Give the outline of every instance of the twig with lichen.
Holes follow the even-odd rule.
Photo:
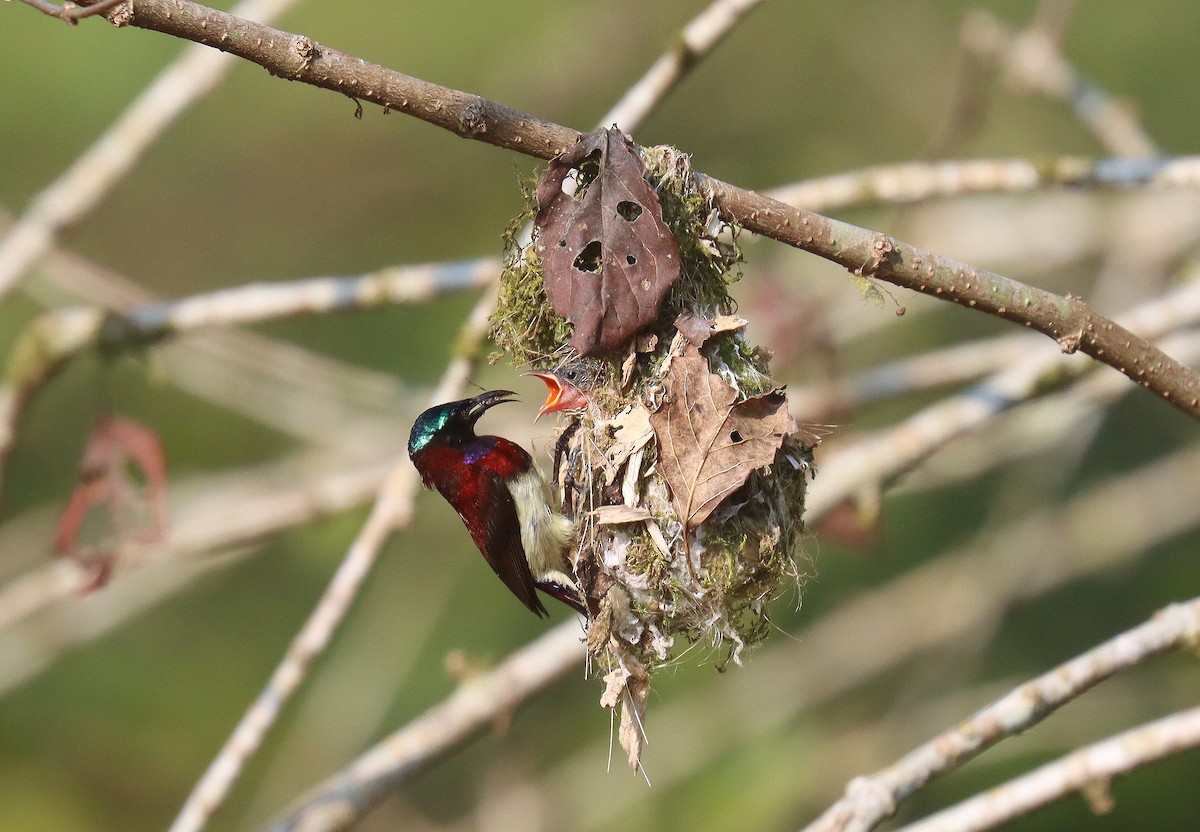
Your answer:
[[[365,309],[381,304],[397,305],[425,300],[438,294],[485,287],[493,282],[497,261],[485,258],[463,262],[390,268],[359,276],[340,278],[317,278],[267,284],[250,284],[161,303],[141,305],[123,314],[85,307],[52,310],[35,319],[18,339],[0,382],[0,486],[6,456],[13,444],[22,413],[35,392],[71,360],[91,348],[105,353],[144,347],[174,336],[214,327],[242,325],[295,316]]]

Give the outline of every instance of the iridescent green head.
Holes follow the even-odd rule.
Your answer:
[[[446,403],[429,408],[418,416],[411,430],[408,445],[409,457],[423,449],[436,439],[442,439],[450,442],[467,439],[474,436],[474,425],[486,410],[498,404],[513,400],[515,393],[504,389],[486,392],[473,398]]]

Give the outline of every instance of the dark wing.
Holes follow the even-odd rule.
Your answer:
[[[458,448],[430,444],[411,456],[426,486],[436,488],[458,513],[487,563],[515,596],[535,614],[544,617],[548,615],[538,596],[521,541],[520,525],[514,501],[504,479],[528,468],[533,462],[519,446],[498,437],[476,437],[466,446]]]
[[[488,563],[513,594],[533,612],[541,617],[547,617],[547,612],[536,594],[535,585],[521,541],[521,530],[514,500],[503,479],[492,471],[485,471],[481,476],[484,504],[489,508],[481,514],[482,528],[475,528],[468,522],[468,528]]]

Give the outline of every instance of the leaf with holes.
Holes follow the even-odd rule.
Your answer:
[[[662,219],[659,199],[644,177],[644,167],[636,151],[617,128],[592,132],[551,161],[536,187],[538,250],[543,265],[547,296],[554,309],[574,325],[570,345],[585,357],[617,349],[657,318],[662,301],[681,271],[678,245]],[[562,187],[572,169],[594,177],[579,194],[569,194]]]
[[[772,464],[784,438],[796,430],[782,390],[736,403],[736,391],[708,369],[708,361],[690,343],[683,354],[675,357],[664,383],[666,401],[650,418],[659,446],[658,468],[669,487],[678,516],[691,528],[703,523],[723,500],[743,485],[753,470]]]

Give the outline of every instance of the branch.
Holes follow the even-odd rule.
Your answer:
[[[751,230],[838,263],[857,275],[880,279],[1025,325],[1055,339],[1064,353],[1080,351],[1114,367],[1134,381],[1155,392],[1194,418],[1200,418],[1200,375],[1126,329],[1091,310],[1081,298],[1071,295],[1064,297],[932,253],[906,243],[764,197],[711,178],[705,179],[724,218]]]
[[[172,336],[210,327],[244,325],[302,315],[363,310],[383,305],[400,305],[428,300],[440,294],[484,288],[494,283],[502,265],[496,258],[480,258],[466,261],[390,268],[353,277],[322,277],[286,282],[248,284],[182,299],[138,307],[125,314],[110,314],[98,334],[97,345],[106,350],[149,344]]]
[[[900,803],[931,780],[970,759],[1005,738],[1033,726],[1067,702],[1114,675],[1170,651],[1195,646],[1200,642],[1200,597],[1185,603],[1171,605],[1155,615],[1151,620],[1112,639],[1020,687],[998,701],[980,711],[959,726],[926,743],[887,768],[867,777],[856,778],[846,788],[846,796],[829,808],[822,816],[805,828],[804,832],[866,832],[894,813]]]
[[[1194,417],[1200,419],[1200,376],[1142,339],[1092,311],[1079,297],[1063,297],[939,256],[890,237],[787,205],[709,177],[699,177],[724,219],[839,264],[858,275],[883,280],[1022,324],[1054,338],[1065,352],[1080,351],[1114,367]],[[138,0],[108,15],[116,25],[133,25],[201,43],[241,56],[282,77],[303,82],[409,114],[464,137],[545,159],[552,158],[578,139],[575,131],[470,94],[414,78],[321,45],[304,36],[291,34],[183,0]]]
[[[274,832],[290,832],[301,829],[310,832],[346,829],[398,785],[409,780],[460,747],[515,710],[523,702],[583,663],[585,649],[579,623],[571,620],[551,630],[488,671],[470,679],[447,699],[361,755],[351,766],[308,792],[269,827]]]
[[[1200,746],[1200,707],[1196,707],[1132,729],[1078,750],[1027,774],[901,829],[896,832],[975,832],[995,827],[1077,792],[1089,795],[1099,791],[1105,801],[1112,800],[1106,794],[1109,781],[1117,775],[1127,773],[1141,766]]]
[[[350,440],[360,445],[375,439],[358,431],[343,431],[342,426],[362,423],[366,418],[378,422],[395,418],[397,400],[411,400],[413,407],[426,396],[389,374],[356,366],[290,343],[248,331],[223,330],[197,334],[180,345],[160,350],[156,355],[170,380],[181,390],[241,414],[282,433],[314,443],[329,444],[331,428],[340,447]],[[38,272],[24,288],[32,300],[49,307],[83,302],[110,310],[152,305],[160,300],[137,283],[78,255],[57,248],[48,252]],[[8,227],[12,221],[0,207],[0,226]],[[6,452],[0,442],[0,458]]]
[[[73,358],[91,347],[106,350],[142,347],[172,336],[211,327],[255,323],[297,315],[366,309],[377,305],[409,303],[424,300],[443,292],[481,288],[493,282],[500,263],[490,257],[456,263],[391,268],[360,276],[340,278],[316,278],[291,282],[247,285],[172,301],[140,306],[125,314],[109,313],[97,309],[69,308],[48,312],[33,321],[20,336],[0,383],[0,486],[5,459],[13,443],[21,415],[37,390]]]

